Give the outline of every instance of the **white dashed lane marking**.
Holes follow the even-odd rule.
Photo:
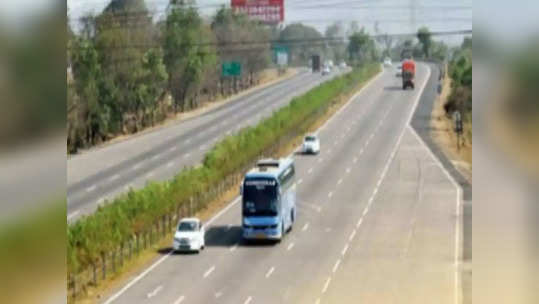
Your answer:
[[[179,297],[174,303],[175,304],[179,304],[183,302],[185,298],[183,295]]]
[[[209,276],[215,269],[215,266],[210,267],[204,274],[203,277],[205,278]]]
[[[309,223],[307,223],[303,226],[302,231],[306,231],[308,229],[309,225]]]
[[[147,298],[151,298],[157,295],[157,293],[158,293],[163,289],[163,285],[162,287],[161,285],[156,288],[156,289],[151,292],[147,294]]]
[[[269,278],[274,271],[275,269],[275,267],[271,267],[267,272],[265,276],[267,278]]]

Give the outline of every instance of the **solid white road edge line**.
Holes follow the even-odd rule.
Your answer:
[[[346,243],[341,253],[343,256],[345,255],[349,247],[349,246],[348,242],[347,245]]]
[[[336,272],[341,262],[341,261],[339,258],[334,265],[332,271],[334,273]]]
[[[325,283],[322,290],[322,294],[324,294],[327,290],[331,281],[331,277],[328,277],[328,278]]]
[[[78,210],[73,212],[67,216],[67,220],[69,220],[74,217],[78,215],[80,212],[80,210],[79,212]]]

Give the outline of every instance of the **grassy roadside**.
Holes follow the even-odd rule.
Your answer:
[[[105,254],[116,251],[120,247],[122,257],[126,246],[130,248],[135,238],[149,234],[150,238],[162,231],[161,240],[166,240],[176,218],[183,215],[190,215],[214,209],[215,202],[223,202],[230,189],[235,189],[243,172],[261,155],[276,155],[300,137],[328,115],[362,84],[379,72],[380,68],[378,64],[370,64],[321,85],[301,96],[293,99],[291,103],[261,122],[257,126],[244,129],[237,134],[227,137],[217,144],[206,156],[202,166],[184,170],[170,182],[149,184],[146,188],[128,193],[101,208],[95,213],[78,221],[67,228],[68,241],[67,252],[68,276],[77,275],[84,272],[92,265],[99,264]],[[125,272],[135,260],[126,261],[122,259],[121,265],[114,272]],[[78,290],[84,295],[87,290],[86,286],[79,286]],[[72,285],[68,284],[68,289],[74,289]]]
[[[464,131],[462,136],[460,149],[457,148],[457,137],[454,131],[454,123],[451,117],[447,115],[444,107],[451,93],[452,88],[451,83],[451,78],[446,76],[442,83],[442,92],[435,100],[431,117],[431,136],[438,145],[459,171],[470,181],[472,176],[472,124],[471,113],[464,114],[463,121],[463,127]]]

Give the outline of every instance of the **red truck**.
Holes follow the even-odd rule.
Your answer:
[[[415,79],[416,66],[414,61],[410,59],[403,61],[402,66],[402,70],[403,90],[407,90],[407,87],[411,87],[413,89],[415,88],[414,77]]]

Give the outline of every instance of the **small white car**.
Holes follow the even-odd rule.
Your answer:
[[[345,63],[344,61],[340,63],[340,68],[342,69],[346,69],[347,67],[346,61]]]
[[[305,154],[311,153],[314,154],[318,154],[320,151],[320,142],[319,138],[315,135],[306,135],[304,139],[302,147],[302,152]]]
[[[198,252],[204,249],[205,245],[205,231],[203,226],[200,220],[196,218],[184,218],[179,221],[174,237],[173,246],[173,250],[176,252],[182,251],[187,252]]]
[[[322,75],[327,75],[331,73],[331,70],[329,66],[325,66],[322,70]]]

